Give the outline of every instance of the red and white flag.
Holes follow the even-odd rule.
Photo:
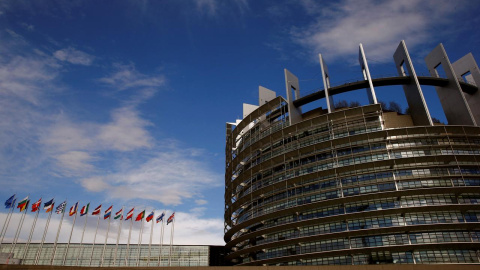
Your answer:
[[[38,201],[33,204],[32,205],[32,212],[35,212],[39,210],[41,203],[42,199],[39,199]]]
[[[133,208],[127,213],[125,221],[126,220],[128,220],[132,218],[134,213],[134,208]]]
[[[173,222],[174,218],[175,212],[167,219],[167,225],[172,222]]]
[[[92,215],[99,215],[101,211],[101,207],[103,205],[98,206],[92,213]]]

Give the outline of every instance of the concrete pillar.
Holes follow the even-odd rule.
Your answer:
[[[276,92],[268,89],[264,87],[260,86],[259,87],[259,106],[261,106],[270,101],[276,98]]]
[[[465,83],[474,84],[478,87],[480,86],[480,70],[471,52],[452,64],[453,69],[459,81],[464,81]],[[480,124],[480,94],[478,91],[474,93],[469,93],[463,92],[464,96],[477,124]],[[463,76],[470,72],[469,76]]]
[[[330,84],[329,75],[328,69],[323,59],[321,54],[319,54],[319,58],[322,75],[324,89],[326,101],[327,105],[328,113],[330,113],[334,112],[334,105],[332,96],[329,93]]]
[[[292,125],[302,121],[302,115],[301,108],[298,108],[294,106],[293,101],[299,98],[300,98],[300,91],[298,78],[286,69],[284,69],[285,76],[286,90],[288,106],[289,120],[289,124]]]
[[[442,67],[449,82],[448,85],[441,87],[436,85],[436,90],[438,95],[449,125],[476,125],[476,122],[464,96],[461,88],[454,71],[443,46],[441,43],[425,57],[426,64],[432,77],[440,77],[437,69]]]
[[[410,109],[412,118],[414,125],[419,125],[423,126],[428,125],[432,126],[433,124],[424,96],[415,71],[410,57],[405,43],[402,39],[393,56],[397,69],[399,76],[409,76],[411,79],[409,84],[403,85],[404,92],[407,100],[408,105]]]
[[[369,86],[370,87],[366,89],[368,97],[370,104],[378,104],[372,81],[369,70],[367,61],[362,44],[359,44],[359,62],[362,69],[362,72],[365,80],[368,80]]]

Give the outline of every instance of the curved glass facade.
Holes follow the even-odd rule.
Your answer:
[[[225,241],[230,252],[226,258],[239,265],[307,265],[340,264],[419,263],[479,263],[480,237],[480,128],[473,126],[456,126],[450,125],[424,126],[402,125],[396,113],[384,112],[379,104],[351,108],[306,118],[295,124],[289,125],[286,100],[278,96],[254,110],[235,126],[227,124],[225,192]]]

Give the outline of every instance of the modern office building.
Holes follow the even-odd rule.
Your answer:
[[[187,266],[214,266],[223,265],[223,252],[224,248],[222,246],[178,245],[172,246],[172,256],[169,256],[170,252],[170,245],[165,245],[160,249],[160,245],[153,245],[149,248],[148,244],[142,244],[139,249],[136,244],[131,244],[128,248],[126,244],[119,244],[117,249],[116,244],[107,244],[104,251],[104,244],[99,244],[95,245],[92,251],[92,244],[85,244],[81,245],[77,243],[68,245],[68,253],[66,243],[59,243],[55,249],[52,243],[47,243],[43,245],[39,254],[40,243],[31,243],[26,250],[25,243],[16,244],[12,252],[12,245],[3,243],[0,248],[0,264],[44,265],[51,265],[109,267],[119,267],[174,266],[180,267]],[[55,250],[55,256],[52,256]]]
[[[371,264],[424,264],[437,263],[480,264],[480,94],[477,87],[480,83],[480,71],[471,53],[451,64],[441,43],[425,59],[431,76],[417,76],[403,40],[393,55],[399,76],[384,78],[371,78],[363,47],[359,48],[359,61],[364,80],[337,86],[330,86],[328,68],[319,54],[324,89],[305,96],[300,95],[299,79],[285,69],[286,98],[279,96],[273,91],[259,87],[259,106],[243,104],[243,119],[226,125],[225,220],[226,259],[237,265],[313,265],[336,264],[354,265]],[[375,90],[385,85],[402,85],[411,114],[407,115],[385,110],[377,100]],[[448,123],[444,125],[433,123],[421,89],[423,85],[435,86]],[[366,88],[370,103],[364,106],[335,108],[332,100],[336,94]],[[306,112],[302,111],[302,106],[320,99],[326,99],[327,108],[317,108]]]

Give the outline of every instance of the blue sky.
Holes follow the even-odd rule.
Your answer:
[[[259,84],[285,96],[284,67],[300,78],[300,92],[306,93],[322,87],[317,54],[322,53],[330,72],[332,86],[362,77],[358,62],[358,43],[363,44],[373,77],[397,73],[391,56],[401,40],[405,40],[418,74],[427,74],[423,58],[442,41],[452,63],[470,51],[478,58],[480,33],[477,29],[480,4],[470,1],[394,1],[253,1],[243,0],[125,1],[0,1],[0,184],[0,198],[6,199],[15,192],[21,198],[30,195],[31,200],[56,198],[57,203],[68,197],[69,206],[79,200],[81,206],[91,201],[91,209],[102,203],[106,207],[114,204],[114,212],[122,207],[172,212],[177,211],[175,244],[223,244],[223,217],[225,122],[233,122],[242,115],[242,103],[257,104]],[[379,99],[388,102],[394,100],[406,107],[402,87],[377,88]],[[445,121],[434,88],[425,87],[424,91],[433,116]],[[366,92],[361,90],[336,98],[367,102]],[[41,212],[34,239],[40,239],[47,214]],[[33,215],[29,214],[24,226],[24,239],[31,224]],[[16,214],[7,236],[13,234],[19,218]],[[95,219],[87,223],[93,235]],[[6,211],[1,209],[0,224],[4,221]],[[69,230],[66,225],[61,237],[67,238]],[[55,229],[49,229],[48,239],[53,239]],[[325,106],[325,101],[317,101],[314,106]]]

